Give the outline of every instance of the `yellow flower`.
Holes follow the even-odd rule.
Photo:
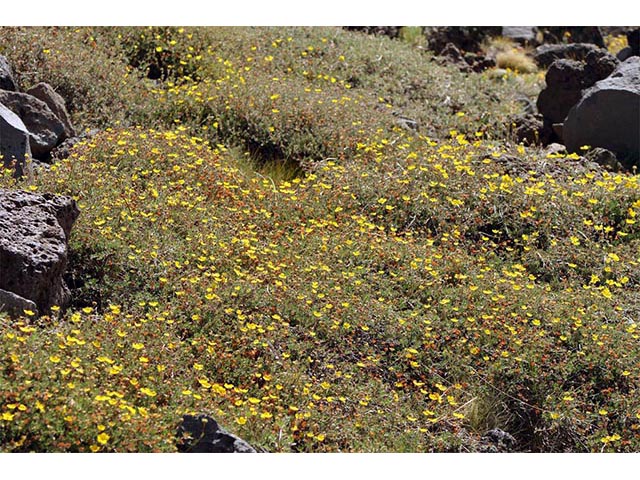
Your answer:
[[[148,396],[153,397],[157,395],[157,394],[154,390],[144,387],[140,389],[140,392]]]
[[[4,412],[1,417],[2,420],[9,421],[13,420],[14,416],[15,415],[9,412]]]
[[[102,445],[106,445],[110,438],[110,436],[106,433],[103,432],[98,435],[97,438],[98,443]]]

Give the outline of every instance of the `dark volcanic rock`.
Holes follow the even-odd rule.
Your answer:
[[[42,314],[47,313],[54,304],[63,307],[69,302],[69,291],[63,280],[63,274],[66,267],[68,238],[73,224],[79,213],[76,203],[71,198],[49,194],[38,194],[21,191],[0,190],[0,288],[34,302]]]
[[[4,90],[0,90],[0,102],[18,115],[28,130],[30,137],[30,146],[32,155],[36,158],[41,159],[47,159],[51,150],[58,144],[64,134],[65,128],[62,123],[51,110],[46,103],[29,94],[17,92],[12,92]]]
[[[564,141],[569,151],[576,152],[584,145],[605,148],[614,152],[618,159],[628,169],[638,165],[640,153],[640,57],[633,56],[619,65],[609,77],[596,83],[583,94],[580,100],[570,111],[564,124]]]
[[[571,109],[580,99],[584,90],[610,75],[619,63],[617,59],[606,52],[598,50],[589,50],[586,54],[583,61],[561,58],[553,62],[549,68],[545,78],[546,86],[540,93],[537,100],[537,109],[543,116],[546,131],[553,132],[547,141],[555,141],[562,140],[563,123]]]
[[[537,100],[537,107],[539,112],[552,123],[559,123],[563,122],[572,106],[580,99],[582,89],[584,73],[584,63],[572,60],[562,59],[554,62],[549,69],[546,75],[546,88],[541,91]]]
[[[20,118],[13,112],[0,103],[0,154],[3,158],[3,166],[8,169],[15,160],[15,177],[20,177],[28,173],[27,168],[28,166],[26,161],[31,155],[29,140],[29,133],[26,127]]]
[[[181,423],[178,427],[177,435],[178,439],[178,449],[180,452],[197,453],[256,453],[256,450],[243,440],[236,436],[228,432],[217,423],[215,419],[207,415],[184,415]]]
[[[580,61],[586,61],[587,55],[593,52],[598,56],[613,56],[603,49],[594,44],[582,43],[573,43],[571,44],[544,44],[537,47],[533,58],[537,65],[542,68],[547,68],[555,61],[559,59],[568,59]]]
[[[450,42],[463,52],[478,52],[481,48],[482,43],[488,36],[499,36],[502,32],[502,27],[493,27],[489,26],[475,27],[464,27],[449,26],[445,27],[427,27],[424,32],[428,42],[428,48],[438,55]]]
[[[62,140],[75,136],[76,132],[71,122],[66,106],[65,101],[62,96],[57,93],[50,85],[44,82],[41,82],[29,89],[26,93],[35,97],[47,104],[47,105],[56,117],[61,121],[64,126],[64,135],[59,139]]]

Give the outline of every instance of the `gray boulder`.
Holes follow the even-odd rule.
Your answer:
[[[68,251],[68,240],[71,229],[79,213],[76,203],[72,198],[50,194],[38,194],[22,191],[0,190],[0,289],[8,291],[35,303],[40,313],[47,314],[53,305],[66,306],[70,299],[70,293],[62,278],[66,267]]]
[[[28,173],[29,164],[26,159],[31,156],[29,137],[29,133],[23,122],[17,115],[0,103],[0,154],[3,159],[3,166],[8,169],[15,160],[15,170],[14,177],[21,177]]]
[[[13,77],[13,73],[10,65],[6,58],[2,55],[0,55],[0,89],[12,91],[15,91],[17,88]]]
[[[47,104],[47,105],[56,117],[61,121],[64,126],[64,134],[60,140],[76,136],[76,132],[71,122],[69,114],[66,107],[64,98],[60,95],[48,84],[44,82],[41,82],[29,89],[26,93],[35,97]]]
[[[38,315],[38,310],[35,303],[11,292],[0,289],[0,312],[5,312],[14,317],[20,316],[25,314],[25,310],[31,311]]]
[[[569,151],[576,152],[584,145],[605,148],[614,152],[619,161],[628,169],[638,165],[640,153],[640,57],[633,56],[621,63],[609,77],[600,81],[584,92],[580,100],[570,111],[564,124],[564,141]]]
[[[536,39],[538,31],[537,27],[502,26],[502,36],[523,44],[532,44],[536,43]]]
[[[207,415],[184,415],[182,421],[178,427],[177,431],[178,445],[178,451],[192,453],[256,453],[255,449],[242,439],[230,433],[223,428],[219,426],[215,419]]]
[[[48,159],[50,151],[61,141],[65,131],[64,125],[44,102],[31,95],[24,93],[0,90],[0,102],[18,115],[28,130],[30,135],[30,146],[32,155],[36,158],[43,160]]]

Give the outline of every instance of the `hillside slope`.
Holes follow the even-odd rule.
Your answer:
[[[69,157],[18,186],[7,171],[0,186],[66,194],[77,200],[81,213],[72,233],[69,280],[74,306],[49,317],[10,319],[0,314],[0,449],[4,451],[175,451],[175,429],[183,413],[206,413],[259,449],[272,452],[428,452],[488,450],[485,434],[496,427],[514,436],[513,451],[639,451],[640,443],[639,361],[640,275],[640,184],[637,175],[608,172],[576,156],[547,155],[543,150],[516,145],[508,135],[510,117],[521,109],[520,99],[538,92],[541,74],[462,74],[457,68],[432,62],[430,53],[403,42],[331,28],[1,28],[1,53],[11,60],[21,86],[47,81],[65,97],[76,126],[101,130],[75,145]],[[399,125],[401,115],[419,123],[417,132]]]

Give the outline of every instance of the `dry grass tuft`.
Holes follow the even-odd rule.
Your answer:
[[[518,50],[507,51],[498,53],[496,57],[496,63],[499,68],[502,68],[514,70],[520,73],[534,73],[537,71],[537,67],[534,61],[524,51]]]

